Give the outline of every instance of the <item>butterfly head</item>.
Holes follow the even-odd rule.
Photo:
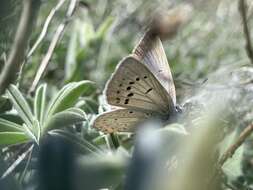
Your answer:
[[[176,113],[182,113],[183,111],[183,110],[182,106],[178,105],[176,105],[175,108]]]

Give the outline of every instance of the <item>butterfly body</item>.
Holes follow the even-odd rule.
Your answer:
[[[109,105],[116,106],[116,110],[104,113],[98,116],[94,122],[94,127],[106,133],[119,132],[132,132],[138,124],[151,118],[158,118],[159,120],[166,121],[170,120],[180,111],[177,109],[176,102],[175,89],[172,77],[165,53],[163,49],[162,44],[159,38],[155,36],[150,36],[147,32],[134,50],[132,54],[121,60],[108,82],[105,89],[105,96]]]

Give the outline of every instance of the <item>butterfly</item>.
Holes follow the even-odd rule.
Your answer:
[[[164,120],[167,120],[180,111],[176,105],[176,92],[171,72],[162,43],[159,37],[146,32],[138,44],[130,55],[122,59],[116,68],[110,79],[108,81],[105,88],[105,94],[107,103],[115,107],[116,106],[115,110],[106,112],[101,114],[94,120],[93,127],[105,133],[124,132],[133,132],[136,130],[136,126],[142,122],[153,117],[158,117]]]

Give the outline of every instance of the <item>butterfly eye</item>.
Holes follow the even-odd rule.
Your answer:
[[[130,89],[131,91],[131,87],[127,87],[128,92]]]
[[[137,76],[136,81],[139,81],[141,79],[138,77]]]
[[[145,79],[147,79],[147,76],[142,77]]]
[[[130,86],[131,85],[135,83],[132,81],[129,82]]]
[[[118,90],[117,93],[118,94],[121,92]]]
[[[134,111],[129,111],[129,114],[132,114],[133,112]]]
[[[120,98],[116,98],[116,103],[120,103]]]
[[[122,84],[119,84],[119,87],[122,87]]]
[[[130,93],[126,96],[131,97],[135,94],[131,93]]]

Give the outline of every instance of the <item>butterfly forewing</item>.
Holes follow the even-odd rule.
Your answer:
[[[123,59],[112,76],[108,83],[106,88],[106,92],[107,102],[112,105],[121,107],[128,108],[138,109],[146,111],[157,112],[161,114],[168,114],[174,109],[174,105],[172,100],[170,96],[164,88],[148,68],[134,57],[133,56],[129,56]]]
[[[94,122],[94,127],[101,131],[105,133],[124,132],[131,132],[135,131],[135,127],[142,122],[151,116],[153,114],[150,112],[145,112],[132,109],[118,109],[118,110],[107,112],[102,114],[98,116]]]
[[[172,76],[165,52],[163,48],[162,43],[158,36],[154,36],[147,32],[136,47],[133,52],[134,56],[135,54],[138,60],[139,60],[147,66],[151,72],[155,75],[171,97],[175,106],[176,103],[176,95],[175,88]]]
[[[105,92],[108,104],[117,108],[116,110],[104,113],[98,116],[94,122],[93,126],[98,129],[106,133],[121,132],[133,132],[138,124],[151,117],[161,117],[166,116],[166,118],[175,111],[176,97],[175,88],[172,76],[162,44],[159,37],[150,35],[148,31],[136,47],[131,55],[122,60],[106,86]]]

